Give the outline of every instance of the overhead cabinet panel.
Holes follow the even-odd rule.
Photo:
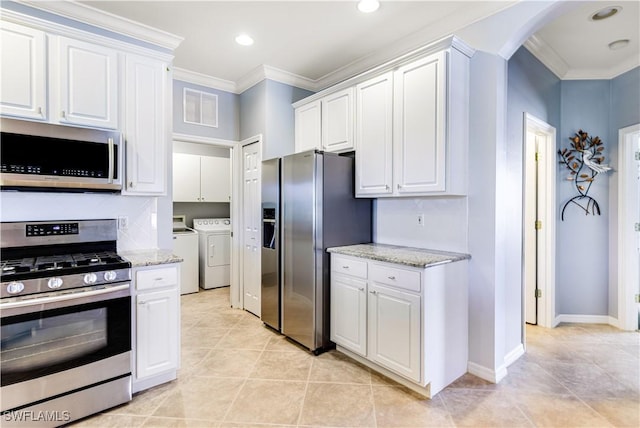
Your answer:
[[[297,153],[314,149],[319,149],[322,143],[321,134],[321,104],[319,100],[295,110],[295,152]]]
[[[44,32],[38,30],[7,22],[0,22],[0,42],[2,46],[0,53],[0,72],[2,77],[0,95],[0,112],[4,115],[22,117],[41,120],[46,119],[46,37]]]
[[[118,111],[118,55],[116,50],[59,36],[60,97],[59,122],[112,129],[116,129],[118,125],[117,115]]]
[[[353,88],[349,88],[330,95],[321,100],[322,106],[322,113],[321,117],[322,129],[322,150],[335,152],[353,149]]]
[[[356,86],[356,131],[355,136],[356,156],[356,194],[364,196],[371,195],[390,194],[392,190],[392,156],[393,138],[392,134],[393,92],[393,73],[389,72],[360,84]]]
[[[408,193],[441,192],[445,191],[445,160],[446,140],[445,127],[446,109],[445,86],[445,54],[441,53],[423,59],[398,69],[394,75],[395,95],[395,105],[394,138],[396,150],[396,164],[394,168],[398,193]]]

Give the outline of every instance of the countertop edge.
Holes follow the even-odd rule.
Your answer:
[[[180,263],[184,261],[183,257],[176,256],[171,250],[153,249],[148,249],[144,250],[133,250],[121,252],[118,254],[130,262],[133,268],[140,267]]]
[[[471,255],[467,254],[428,249],[403,246],[396,246],[372,243],[370,244],[359,244],[348,246],[326,248],[326,252],[388,263],[408,266],[418,268],[427,268],[460,261],[471,259]],[[415,252],[415,257],[430,257],[436,259],[432,261],[417,261],[406,258],[407,253],[411,253]],[[398,254],[376,254],[372,252],[376,248],[380,248],[390,253],[398,252]],[[372,251],[364,251],[368,249]]]

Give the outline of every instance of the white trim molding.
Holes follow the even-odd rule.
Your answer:
[[[570,314],[559,314],[555,319],[555,324],[557,325],[561,323],[571,323],[594,324],[603,324],[612,325],[611,322],[613,319],[607,315],[592,315]]]
[[[68,18],[123,35],[147,42],[172,51],[176,49],[184,39],[184,38],[117,15],[106,12],[84,4],[78,3],[74,1],[53,1],[31,0],[13,0],[30,7]]]
[[[507,370],[506,365],[502,365],[494,370],[478,364],[472,362],[468,362],[468,372],[489,382],[498,384],[507,374]]]
[[[204,74],[184,69],[177,67],[173,67],[173,79],[214,89],[237,94],[237,86],[235,82],[214,77]]]
[[[544,245],[542,255],[537,249],[540,259],[537,264],[538,273],[542,276],[542,283],[537,286],[542,292],[542,296],[538,301],[538,324],[549,328],[554,327],[553,322],[555,317],[556,261],[556,162],[556,129],[542,120],[528,113],[524,113],[523,138],[526,144],[528,130],[544,136],[544,152],[547,157],[543,159],[545,172],[544,177],[538,179],[544,181],[542,192],[544,192],[543,200],[544,224],[542,230]],[[523,278],[523,300],[524,296],[524,276]],[[523,239],[523,253],[525,243]],[[524,310],[523,312],[523,326],[524,324]]]
[[[618,213],[617,224],[617,274],[618,316],[617,323],[618,327],[624,330],[638,330],[638,306],[633,296],[638,293],[638,285],[640,281],[640,275],[638,271],[638,252],[635,253],[636,263],[631,262],[629,254],[633,254],[638,244],[638,233],[631,230],[633,223],[640,222],[640,217],[637,211],[639,203],[637,189],[638,183],[633,184],[629,178],[633,173],[635,158],[640,131],[640,124],[627,127],[618,130],[618,204],[617,209]]]
[[[512,364],[516,361],[523,355],[525,354],[525,349],[523,344],[522,343],[517,346],[504,357],[504,363],[506,367],[510,366]]]

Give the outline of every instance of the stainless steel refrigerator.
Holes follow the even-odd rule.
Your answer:
[[[329,254],[325,251],[328,247],[372,242],[372,203],[370,199],[355,199],[354,194],[354,161],[352,157],[316,151],[309,151],[263,162],[262,175],[263,242],[262,249],[262,318],[265,323],[316,354],[332,345],[329,340]]]

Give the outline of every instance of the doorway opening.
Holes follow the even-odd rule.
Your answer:
[[[640,330],[640,304],[637,299],[640,294],[640,124],[619,129],[618,172],[618,258],[618,327],[625,330]]]
[[[556,163],[555,159],[556,135],[555,127],[525,112],[524,119],[524,137],[523,224],[523,310],[525,323],[549,327],[555,327],[555,179]]]

